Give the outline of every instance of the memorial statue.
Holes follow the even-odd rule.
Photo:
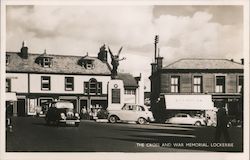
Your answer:
[[[108,48],[109,52],[111,56],[111,61],[112,59],[111,64],[113,67],[111,73],[111,77],[112,79],[116,79],[117,77],[117,69],[119,65],[119,61],[127,59],[124,57],[120,59],[119,60],[119,56],[123,47],[120,48],[117,55],[113,55],[113,54],[109,47]]]

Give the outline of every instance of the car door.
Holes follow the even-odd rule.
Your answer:
[[[150,115],[147,115],[147,113],[144,107],[139,105],[137,105],[137,117],[135,118],[139,119],[137,118],[142,117],[146,119],[148,119],[146,118]]]
[[[190,118],[187,114],[183,114],[181,115],[180,124],[190,124]]]
[[[175,115],[175,117],[170,118],[170,123],[179,124],[181,121],[182,114],[179,114]]]
[[[133,106],[130,104],[126,104],[119,113],[118,118],[119,116],[120,120],[125,121],[131,121],[133,118],[134,111],[133,110]]]

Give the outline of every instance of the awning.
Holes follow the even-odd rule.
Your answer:
[[[164,95],[165,99],[165,103],[166,109],[173,110],[212,110],[214,109],[214,105],[212,100],[212,96],[210,95]]]
[[[10,92],[6,92],[5,95],[5,100],[8,101],[17,101],[17,98],[16,93]]]

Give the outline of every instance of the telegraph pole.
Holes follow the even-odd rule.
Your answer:
[[[159,39],[159,35],[156,35],[155,38],[155,44],[154,42],[155,46],[155,54],[154,59],[155,57],[155,61],[156,63],[157,50],[157,46]]]

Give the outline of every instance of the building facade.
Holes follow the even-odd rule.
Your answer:
[[[102,108],[106,109],[108,104],[107,85],[111,78],[111,68],[107,61],[107,52],[104,47],[101,47],[97,57],[92,57],[87,55],[81,56],[70,56],[47,54],[45,49],[44,54],[38,54],[28,53],[28,48],[24,43],[20,51],[21,52],[6,52],[6,105],[11,107],[12,113],[15,116],[36,115],[36,107],[50,101],[60,100],[64,100],[72,102],[76,111],[80,112],[83,107],[89,112],[97,108]],[[126,80],[132,79],[133,83],[130,83],[124,87],[126,92],[132,92],[128,96],[134,95],[131,101],[136,102],[138,97],[136,95],[139,90],[139,85],[135,78],[129,74],[123,74],[124,83],[127,84]]]
[[[11,92],[16,94],[17,101],[13,104],[13,115],[23,116],[36,114],[36,106],[41,106],[43,103],[56,100],[64,100],[71,101],[78,112],[84,107],[88,110],[98,107],[107,108],[107,84],[110,79],[111,71],[110,73],[110,68],[107,62],[107,51],[99,49],[98,57],[91,57],[87,55],[83,56],[68,56],[47,54],[46,51],[42,54],[34,54],[28,53],[28,48],[23,44],[20,52],[6,52],[6,92]]]
[[[224,106],[227,108],[228,114],[230,117],[242,120],[243,105],[242,101],[243,97],[243,66],[244,62],[238,63],[232,60],[222,59],[182,59],[163,67],[162,60],[164,59],[161,57],[156,57],[156,63],[151,63],[152,69],[152,73],[150,78],[151,82],[151,94],[150,96],[152,109],[156,117],[160,118],[165,117],[160,113],[167,113],[165,104],[163,96],[168,95],[175,95],[179,96],[186,95],[196,95],[198,99],[198,95],[211,95],[214,106],[218,108]],[[180,110],[184,109],[180,105]]]

